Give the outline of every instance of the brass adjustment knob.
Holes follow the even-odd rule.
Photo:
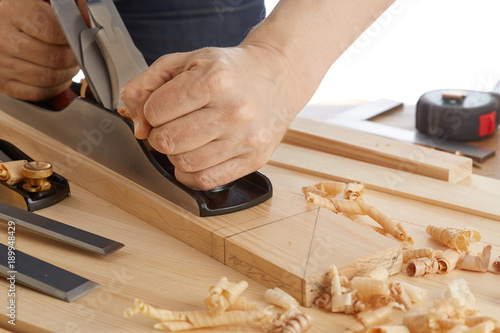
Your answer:
[[[51,183],[46,179],[53,174],[53,169],[51,163],[43,161],[33,161],[27,163],[23,165],[23,175],[25,178],[25,184],[23,185],[23,189],[29,192],[40,192],[45,191],[50,189]]]

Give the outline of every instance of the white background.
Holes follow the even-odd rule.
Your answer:
[[[489,91],[500,78],[500,0],[397,0],[344,54],[330,69],[311,102],[352,99],[373,100],[381,98],[388,98],[414,104],[420,95],[430,90],[446,88],[469,89]],[[265,0],[269,13],[274,6],[277,0]],[[311,7],[315,3],[311,0]]]

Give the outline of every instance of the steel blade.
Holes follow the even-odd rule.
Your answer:
[[[124,246],[123,244],[112,240],[89,232],[60,222],[5,204],[0,204],[0,218],[10,221],[14,221],[18,225],[29,229],[33,231],[58,240],[89,251],[101,254],[108,255],[116,251]]]

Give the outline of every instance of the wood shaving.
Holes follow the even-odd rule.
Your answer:
[[[364,202],[362,196],[364,188],[363,184],[353,183],[346,184],[337,182],[323,182],[318,184],[305,187],[302,188],[306,201],[336,213],[342,213],[349,216],[367,215],[380,225],[383,229],[385,234],[389,234],[401,241],[406,241],[410,244],[413,244],[413,240],[408,235],[402,225],[372,206]]]
[[[408,294],[402,285],[398,282],[393,282],[389,284],[389,288],[391,296],[393,297],[395,301],[403,306],[405,310],[409,310],[411,308],[412,302],[412,301]]]
[[[353,304],[352,293],[350,292],[343,293],[341,285],[340,278],[337,267],[334,265],[330,268],[331,278],[332,276],[331,285],[331,290],[330,308],[332,312],[345,312],[347,307]]]
[[[314,321],[312,316],[306,313],[294,310],[290,310],[279,315],[271,327],[267,328],[266,332],[273,333],[300,333],[305,332],[312,327]]]
[[[462,269],[481,272],[486,272],[488,269],[491,257],[492,245],[485,245],[482,252],[475,255],[465,254],[459,264],[459,268]]]
[[[290,295],[284,291],[277,287],[275,288],[266,290],[265,295],[265,300],[269,303],[278,306],[287,310],[295,310],[299,307],[299,303]]]
[[[460,252],[468,251],[469,244],[481,240],[481,234],[476,230],[472,228],[461,228],[441,227],[432,225],[428,225],[426,229],[427,234],[431,236],[434,239],[451,248],[455,249]]]
[[[395,303],[391,303],[391,304],[373,311],[365,311],[358,314],[357,317],[366,328],[385,324],[389,322],[392,314]]]
[[[414,314],[405,316],[402,323],[406,327],[412,332],[429,333],[438,332],[439,326],[437,322],[438,318],[435,314],[431,313],[423,313],[421,314]]]
[[[248,286],[248,284],[245,280],[238,283],[233,283],[228,281],[227,277],[222,277],[217,283],[209,289],[209,293],[205,299],[205,305],[209,312],[215,315],[219,315],[228,309]]]
[[[406,282],[399,281],[401,282],[398,282],[403,288],[409,297],[412,302],[416,304],[420,303],[426,299],[428,294],[428,291],[424,289]]]
[[[437,256],[438,265],[439,263],[439,268],[437,273],[442,274],[447,274],[455,268],[456,268],[459,263],[463,258],[465,254],[466,253],[461,253],[454,249],[449,249],[445,251],[444,251],[442,255],[438,257]]]
[[[389,276],[389,271],[388,273],[387,269],[382,266],[376,266],[366,273],[360,276],[365,277],[366,277],[374,279],[383,280],[383,281],[387,280]]]
[[[350,200],[354,200],[354,201],[360,198],[364,190],[364,185],[359,183],[348,183],[343,194],[343,198],[346,199]]]
[[[423,248],[404,249],[403,252],[403,263],[405,263],[412,259],[414,259],[426,257],[430,259],[433,259],[442,255],[444,251],[438,250],[437,250],[427,247]]]
[[[428,308],[426,313],[408,315],[403,318],[403,325],[407,327],[411,332],[427,332],[431,333],[436,332],[461,333],[466,332],[495,332],[498,328],[498,321],[492,318],[477,315],[479,312],[474,308],[475,304],[475,300],[468,287],[467,282],[463,279],[458,279],[450,282],[447,287],[442,300],[435,302]]]
[[[158,319],[160,323],[154,324],[154,328],[171,331],[180,331],[219,326],[249,324],[265,327],[273,324],[273,314],[270,308],[261,309],[257,309],[256,303],[248,302],[245,297],[239,296],[248,285],[245,281],[237,283],[230,282],[224,277],[218,281],[218,283],[210,288],[209,293],[205,301],[208,310],[202,311],[172,311],[165,309],[159,309],[140,300],[136,299],[133,307],[124,310],[124,316],[128,318],[140,313],[151,318]],[[224,307],[223,311],[219,310]]]
[[[418,276],[431,275],[437,273],[439,268],[439,264],[437,259],[421,258],[413,259],[408,262],[406,268],[406,274],[411,277]]]
[[[390,291],[386,281],[375,279],[363,277],[354,277],[351,281],[351,289],[356,291],[356,295],[362,299],[367,299],[373,295],[390,295]]]
[[[13,185],[20,182],[24,180],[23,170],[22,166],[28,162],[25,160],[18,160],[16,161],[11,161],[0,163],[0,181],[4,181],[9,185]]]
[[[500,256],[493,262],[492,266],[494,271],[498,273],[500,273]]]

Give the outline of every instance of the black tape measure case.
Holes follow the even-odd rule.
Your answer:
[[[416,127],[419,132],[426,134],[440,140],[471,141],[483,139],[489,137],[494,134],[500,122],[500,118],[498,114],[500,107],[500,95],[493,93],[464,90],[435,90],[426,93],[419,98],[416,108]]]

